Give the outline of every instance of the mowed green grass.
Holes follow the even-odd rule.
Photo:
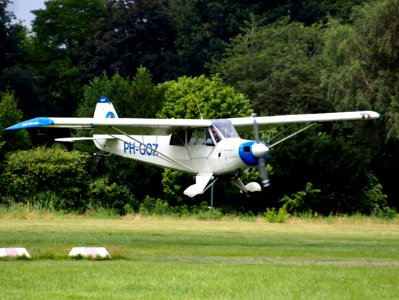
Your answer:
[[[337,222],[332,223],[293,221],[286,224],[271,224],[259,219],[253,222],[234,220],[212,221],[200,221],[192,219],[154,218],[133,217],[118,219],[64,218],[47,218],[27,220],[0,218],[0,247],[25,247],[32,256],[32,260],[14,259],[0,259],[0,292],[3,299],[188,299],[399,299],[399,226],[396,222],[382,223],[362,221],[357,223]],[[68,253],[73,246],[105,246],[114,259],[108,260],[76,260],[67,257]]]

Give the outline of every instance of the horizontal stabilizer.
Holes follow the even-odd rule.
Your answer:
[[[113,137],[109,136],[106,137],[102,136],[101,138],[97,137],[81,137],[63,138],[59,138],[55,139],[55,141],[60,142],[67,142],[84,141],[89,141],[109,139],[114,139]]]

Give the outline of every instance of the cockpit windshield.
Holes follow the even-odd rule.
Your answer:
[[[214,119],[216,120],[212,120],[212,126],[216,127],[220,134],[218,135],[221,135],[220,139],[229,138],[239,138],[239,136],[231,121],[230,121],[226,119]]]

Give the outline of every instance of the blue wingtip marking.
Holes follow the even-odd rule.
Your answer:
[[[110,101],[106,96],[102,96],[98,99],[97,103],[110,103]]]
[[[52,125],[54,124],[54,121],[49,118],[41,117],[37,118],[36,118],[18,123],[5,129],[6,130],[15,130],[29,128],[42,127]]]

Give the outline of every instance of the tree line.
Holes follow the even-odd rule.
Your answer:
[[[33,11],[35,17],[30,30],[21,25],[7,8],[11,0],[0,0],[0,48],[3,54],[0,58],[0,125],[4,128],[21,120],[41,116],[92,116],[97,98],[104,94],[110,98],[121,117],[198,118],[197,100],[205,118],[248,116],[253,112],[263,115],[359,110],[376,110],[384,116],[382,121],[321,124],[273,149],[268,162],[272,186],[248,199],[228,183],[220,183],[216,188],[216,205],[227,212],[264,211],[268,208],[284,206],[290,213],[315,212],[323,214],[340,213],[391,214],[398,205],[395,172],[398,166],[399,108],[398,96],[399,54],[399,0],[367,1],[362,0],[340,1],[264,1],[126,0],[48,0],[44,9]],[[0,132],[1,161],[0,204],[36,202],[58,209],[84,210],[90,207],[102,206],[116,209],[120,212],[138,211],[143,204],[163,202],[172,207],[191,207],[210,198],[207,194],[195,200],[184,198],[182,192],[193,180],[188,174],[158,168],[117,157],[93,157],[94,145],[84,143],[62,146],[53,144],[53,137],[83,133],[43,129],[39,131]],[[296,128],[280,126],[270,130],[274,133]],[[257,178],[256,169],[244,175],[252,180]]]

